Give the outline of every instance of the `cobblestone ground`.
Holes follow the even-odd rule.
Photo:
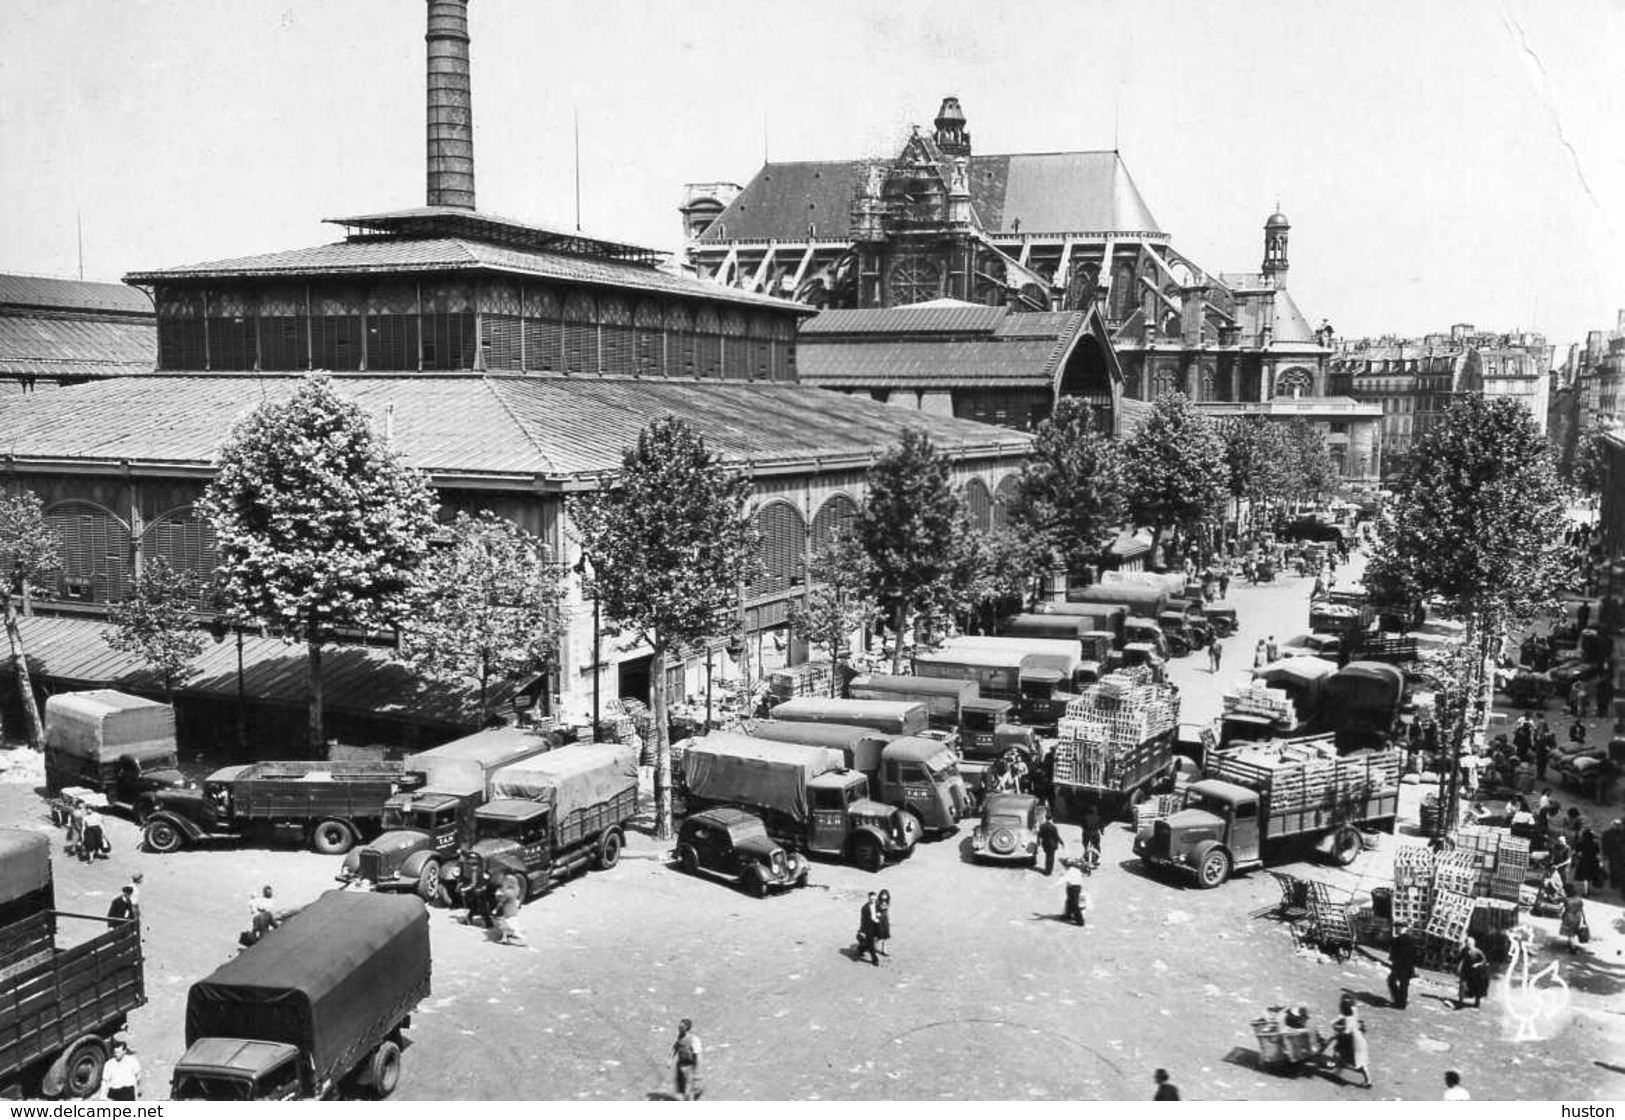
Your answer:
[[[1061,884],[1033,870],[970,865],[960,836],[924,845],[911,860],[875,876],[821,862],[808,889],[758,902],[719,882],[687,878],[663,863],[653,842],[640,840],[619,868],[580,879],[525,909],[529,949],[503,948],[444,912],[434,913],[435,991],[414,1021],[399,1096],[407,1099],[638,1098],[668,1087],[666,1056],[677,1018],[692,1017],[706,1048],[705,1081],[714,1098],[1148,1098],[1153,1068],[1167,1066],[1188,1098],[1437,1099],[1444,1069],[1457,1068],[1477,1100],[1625,1097],[1625,957],[1619,894],[1591,903],[1595,941],[1579,956],[1551,950],[1552,922],[1536,921],[1536,969],[1555,962],[1565,989],[1545,978],[1536,1040],[1516,1041],[1503,977],[1482,1009],[1455,1011],[1451,978],[1424,973],[1405,1012],[1386,1007],[1383,964],[1362,955],[1337,963],[1297,948],[1285,926],[1260,916],[1278,897],[1269,876],[1253,873],[1210,893],[1141,873],[1124,827],[1108,834],[1103,867],[1090,881],[1091,921],[1084,930],[1060,922]],[[143,869],[149,1003],[132,1017],[131,1034],[158,1097],[181,1050],[186,987],[232,953],[250,892],[268,881],[290,907],[328,888],[338,861],[300,852],[220,849],[160,857],[136,851],[134,826],[112,821],[113,860],[85,866],[56,856],[61,907],[99,915],[132,869]],[[1356,995],[1369,1026],[1375,1088],[1368,1092],[1316,1075],[1291,1079],[1260,1070],[1249,1021],[1268,1005],[1303,1001],[1324,1025],[1344,991]],[[1244,672],[1254,640],[1271,632],[1283,640],[1305,629],[1307,580],[1231,589],[1243,630],[1227,642],[1226,673]],[[878,969],[848,955],[864,892],[883,886],[894,894],[894,943]],[[1385,882],[1394,845],[1418,840],[1400,834],[1344,870],[1308,864],[1289,867],[1360,890]],[[1189,718],[1216,712],[1225,673],[1211,677],[1201,654],[1175,664]],[[0,820],[50,830],[28,783],[0,784]],[[1403,809],[1413,825],[1421,789],[1409,786]]]

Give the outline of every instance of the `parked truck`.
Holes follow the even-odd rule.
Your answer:
[[[1110,569],[1100,572],[1100,580],[1098,586],[1110,587],[1127,586],[1160,590],[1172,596],[1177,596],[1183,593],[1188,581],[1182,572],[1125,571]]]
[[[943,834],[957,830],[959,820],[971,812],[970,799],[955,750],[944,741],[910,736],[892,736],[859,726],[763,719],[746,725],[747,734],[762,740],[839,750],[847,767],[863,774],[874,797],[913,815],[921,832]]]
[[[950,638],[939,650],[915,655],[915,674],[922,676],[975,681],[981,696],[1015,701],[1022,721],[1037,728],[1052,727],[1069,700],[1098,675],[1095,666],[1085,666],[1080,644],[1074,640],[1033,638],[967,636]]]
[[[1110,814],[1141,801],[1158,786],[1171,781],[1176,765],[1176,745],[1180,705],[1177,689],[1155,681],[1148,670],[1140,669],[1111,673],[1069,704],[1066,717],[1060,720],[1051,781],[1055,813],[1079,812],[1091,804]]]
[[[979,698],[978,687],[974,682],[939,679],[908,675],[866,674],[854,678],[847,687],[848,696],[857,700],[917,702],[926,705],[929,728],[956,733],[961,729],[963,704]]]
[[[1205,778],[1188,787],[1182,809],[1141,829],[1134,842],[1134,853],[1151,865],[1176,868],[1193,876],[1198,886],[1208,889],[1221,885],[1235,871],[1258,867],[1293,843],[1313,843],[1339,865],[1350,865],[1362,849],[1361,827],[1392,827],[1398,807],[1399,763],[1397,751],[1386,749],[1339,756],[1328,736],[1313,740],[1282,740],[1210,752]]]
[[[201,787],[158,791],[142,835],[149,851],[171,853],[190,843],[219,840],[268,840],[310,845],[318,854],[340,855],[379,832],[385,804],[404,780],[402,763],[376,761],[274,761],[227,767],[210,774]]]
[[[636,748],[622,744],[589,743],[568,745],[509,764],[491,773],[489,800],[475,811],[474,842],[460,849],[456,865],[441,865],[442,899],[481,908],[496,888],[515,889],[522,900],[543,894],[555,884],[592,866],[604,871],[615,867],[623,850],[626,824],[636,815],[638,770]]]
[[[1124,627],[1128,612],[1127,608],[1104,603],[1048,601],[1037,604],[1034,610],[1036,614],[1083,618],[1092,624],[1086,629],[1090,632],[1106,632],[1110,637],[1110,648],[1121,648],[1125,640]]]
[[[427,903],[439,900],[440,867],[474,842],[475,810],[490,797],[490,776],[501,767],[545,752],[553,747],[549,741],[522,728],[502,727],[489,729],[407,757],[403,762],[404,778],[402,790],[384,802],[380,835],[346,854],[337,877],[342,882],[359,881],[379,890],[415,890]]]
[[[927,706],[922,702],[819,698],[806,697],[789,700],[771,708],[771,718],[803,723],[825,723],[865,727],[890,735],[915,735],[928,729]]]
[[[1395,666],[1380,662],[1362,660],[1352,662],[1326,679],[1320,727],[1334,734],[1337,749],[1344,753],[1386,745],[1398,721],[1405,685],[1403,673]]]
[[[0,830],[0,1098],[89,1097],[98,1090],[113,1035],[124,1028],[127,1014],[146,1003],[139,924],[62,912],[56,909],[47,835],[10,828]],[[71,924],[72,934],[60,937],[64,923]]]
[[[329,1098],[342,1089],[359,1088],[380,1099],[391,1095],[399,1082],[405,1031],[418,1004],[431,993],[431,962],[428,914],[418,898],[331,890],[189,989],[185,1022],[186,1052],[173,1068],[170,1097],[177,1100],[245,1101]]]
[[[1067,602],[1114,605],[1126,607],[1128,614],[1154,618],[1167,608],[1167,601],[1171,596],[1167,588],[1120,582],[1095,584],[1087,587],[1068,589]]]
[[[47,788],[53,795],[75,787],[102,793],[110,807],[132,814],[139,821],[145,818],[158,791],[181,788],[188,783],[178,768],[174,710],[171,706],[109,689],[58,694],[47,698],[45,709],[45,768]]]
[[[870,798],[867,778],[845,767],[841,754],[828,748],[771,742],[735,733],[717,732],[693,742],[683,756],[683,773],[689,807],[733,806],[761,815],[770,835],[783,845],[810,853],[839,857],[870,871],[879,871],[887,862],[911,855],[919,836],[911,814]]]

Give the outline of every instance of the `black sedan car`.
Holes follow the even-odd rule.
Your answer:
[[[771,839],[759,817],[739,809],[717,808],[694,814],[684,821],[679,832],[676,850],[677,864],[688,873],[712,872],[731,878],[758,897],[764,897],[772,890],[806,886],[810,866],[805,857],[784,848]]]

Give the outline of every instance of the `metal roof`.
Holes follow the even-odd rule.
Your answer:
[[[517,274],[562,281],[696,298],[705,301],[739,303],[801,316],[812,312],[806,305],[719,285],[627,261],[484,242],[463,237],[357,239],[310,247],[129,273],[126,281],[145,284],[203,279],[243,279],[271,276],[319,276],[460,271]]]
[[[480,240],[509,242],[533,248],[554,248],[585,255],[652,261],[671,256],[667,252],[649,247],[605,239],[583,233],[539,225],[485,212],[445,206],[423,206],[358,216],[324,219],[328,223],[356,231],[362,236],[378,234],[397,236],[468,236]]]
[[[936,445],[963,458],[1022,456],[1030,443],[1028,435],[1003,428],[882,405],[872,400],[791,383],[464,374],[374,376],[335,375],[336,390],[359,403],[381,428],[388,410],[394,442],[410,464],[437,477],[462,476],[565,480],[615,471],[640,431],[656,418],[675,415],[691,423],[724,458],[759,469],[818,460],[848,460],[865,464],[913,430],[923,431]],[[210,467],[233,422],[261,400],[290,396],[303,374],[152,375],[97,382],[11,399],[0,413],[0,445],[14,461],[135,463],[154,470]]]
[[[154,317],[153,303],[146,294],[125,284],[14,274],[0,274],[0,307],[136,315]]]
[[[62,314],[16,314],[0,309],[0,376],[77,378],[122,376],[154,370],[157,356],[157,331],[155,318],[83,318]]]
[[[1081,232],[1162,233],[1118,153],[1111,151],[971,155],[967,180],[976,216],[986,231],[997,234],[1017,232],[1025,234]],[[700,244],[722,244],[737,240],[846,239],[850,234],[850,208],[867,168],[890,160],[863,160],[766,163],[699,239]]]
[[[331,645],[324,649],[322,658],[324,703],[328,711],[378,719],[465,725],[477,718],[466,706],[468,691],[419,679],[406,667],[391,660],[390,651],[374,647]],[[68,617],[31,616],[18,619],[34,678],[48,677],[61,686],[77,689],[111,687],[126,692],[162,695],[162,681],[137,655],[113,650],[104,639],[114,628],[96,620]],[[247,635],[243,639],[244,690],[259,703],[303,707],[307,702],[307,655],[303,645],[285,643],[282,639]],[[235,640],[207,644],[193,664],[197,672],[176,689],[177,695],[231,701],[237,695],[237,654]],[[0,672],[13,673],[9,658]],[[490,698],[494,704],[505,701],[505,694]]]

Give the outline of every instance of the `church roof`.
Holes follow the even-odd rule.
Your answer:
[[[969,162],[968,182],[977,219],[989,234],[1083,232],[1162,233],[1118,153],[1110,151],[972,155]],[[762,240],[846,239],[850,234],[850,209],[867,168],[884,160],[768,162],[699,239],[701,244]]]

